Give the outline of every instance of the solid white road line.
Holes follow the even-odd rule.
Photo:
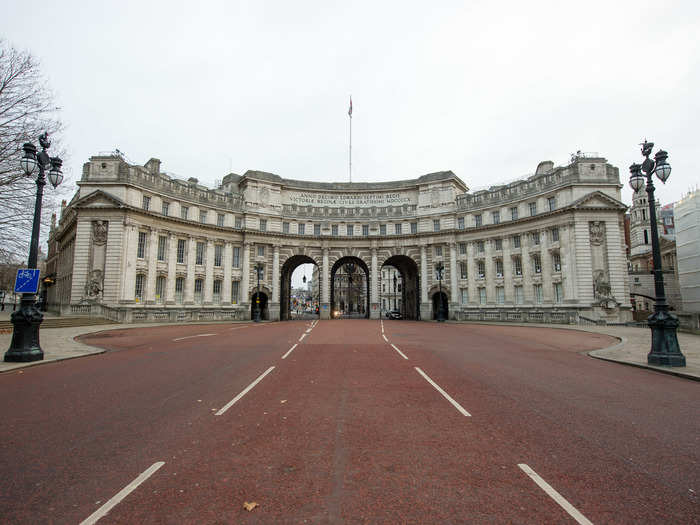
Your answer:
[[[281,359],[284,359],[296,348],[297,344],[294,344],[282,357]]]
[[[594,525],[584,516],[553,488],[533,470],[526,464],[518,464],[518,467],[522,470],[560,506],[581,525]]]
[[[239,327],[235,327],[228,329],[231,330],[244,329],[250,327],[248,326],[241,326]]]
[[[87,518],[79,524],[82,525],[91,525],[95,523],[100,519],[109,513],[109,511],[130,494],[134,490],[166,463],[163,462],[156,462],[123,489],[114,496]]]
[[[300,341],[301,341],[305,338],[307,334],[305,333],[303,334],[302,334],[299,340]]]
[[[200,334],[189,336],[182,337],[173,339],[172,341],[175,342],[175,341],[179,341],[191,338],[202,337],[214,336],[218,334],[209,333],[207,334]]]
[[[391,345],[404,359],[408,360],[407,356],[400,351],[394,344],[391,344]]]
[[[218,411],[214,414],[217,416],[224,414],[228,409],[238,401],[249,391],[254,387],[268,374],[276,367],[272,366],[249,385],[240,393],[233,399]]]
[[[382,336],[387,343],[388,343],[388,340],[384,334],[382,332]]]
[[[469,417],[472,415],[467,412],[464,408],[451,397],[439,386],[434,382],[418,367],[414,367],[419,374],[420,374],[439,392],[461,413],[465,416]]]
[[[307,334],[311,332],[312,328],[312,327],[306,330],[306,332]]]

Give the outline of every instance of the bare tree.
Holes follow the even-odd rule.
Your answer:
[[[63,129],[58,116],[59,108],[55,106],[53,94],[49,88],[37,62],[29,52],[16,50],[5,41],[0,40],[0,263],[25,259],[30,241],[36,191],[35,179],[24,175],[20,167],[19,161],[23,155],[22,144],[29,141],[36,143],[39,135],[45,131],[51,136],[54,144],[50,155],[57,156],[59,149],[56,135]],[[48,224],[48,218],[55,207],[57,195],[45,192],[42,220],[43,225]],[[47,233],[45,226],[43,234]]]

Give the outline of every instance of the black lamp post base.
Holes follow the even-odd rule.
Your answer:
[[[33,296],[27,300],[23,297],[20,309],[12,313],[11,318],[13,325],[13,335],[10,347],[4,356],[4,362],[30,362],[44,359],[44,354],[40,346],[39,339],[39,326],[43,320],[43,316],[39,310],[34,306],[34,300]]]
[[[677,328],[679,324],[678,318],[674,315],[666,311],[662,310],[654,313],[648,318],[648,324],[652,332],[652,343],[651,350],[647,357],[647,361],[649,365],[680,367],[686,366],[686,361],[685,357],[681,352],[677,339]]]
[[[261,316],[259,307],[254,310],[254,314],[253,321],[256,322],[260,322],[261,320]]]

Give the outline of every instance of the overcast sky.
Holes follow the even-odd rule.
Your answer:
[[[162,170],[211,185],[231,171],[264,170],[288,178],[331,182],[348,180],[348,97],[353,94],[353,181],[380,181],[412,178],[435,171],[451,170],[474,189],[532,174],[541,159],[564,165],[574,151],[598,152],[621,170],[624,202],[630,202],[628,165],[641,161],[638,144],[645,137],[669,151],[673,172],[667,185],[657,184],[662,205],[676,200],[700,182],[697,168],[700,109],[700,1],[482,2],[360,2],[302,1],[150,2],[26,1],[3,5],[3,36],[17,48],[27,49],[40,60],[57,97],[67,129],[64,140],[70,155],[65,170],[74,182],[89,156],[118,148],[133,162],[142,164],[153,156],[162,159]]]

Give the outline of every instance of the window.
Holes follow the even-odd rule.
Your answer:
[[[143,300],[144,287],[145,277],[143,274],[137,274],[135,281],[135,302],[142,302]]]
[[[402,233],[402,225],[400,224],[395,224],[395,234],[399,235],[400,234]]]
[[[492,214],[492,220],[493,224],[499,224],[500,222],[500,211],[493,211]]]
[[[561,261],[560,254],[555,252],[552,256],[552,263],[554,271],[555,272],[561,272]]]
[[[332,225],[331,228],[331,235],[334,236],[338,236],[338,225]]]
[[[380,227],[380,235],[384,236],[385,234],[386,236],[386,226],[385,224],[381,224]]]
[[[459,251],[461,255],[465,255],[467,252],[467,244],[465,243],[460,243],[459,246]]]
[[[298,228],[298,234],[300,235],[304,235],[305,233],[305,224],[298,224],[297,230]]]
[[[514,288],[515,302],[517,304],[523,304],[524,300],[523,291],[523,287],[521,286],[515,286]]]
[[[510,210],[511,216],[511,220],[517,220],[518,218],[518,208],[516,207],[511,207]]]
[[[542,285],[540,284],[535,284],[534,286],[533,284],[533,289],[534,293],[535,301],[537,304],[541,304],[543,299],[542,296]]]
[[[217,305],[221,303],[221,293],[222,281],[220,280],[214,280],[213,285],[213,303]]]
[[[369,225],[363,225],[362,228],[362,235],[364,236],[368,236],[369,234]]]
[[[482,240],[478,241],[477,242],[477,251],[480,253],[484,253],[485,249],[484,241]]]
[[[157,303],[163,303],[165,298],[164,296],[165,288],[165,282],[166,278],[163,276],[158,276],[156,279],[155,294],[155,298]]]
[[[539,232],[532,232],[531,235],[531,237],[533,245],[539,245],[540,243],[540,236]]]
[[[242,227],[242,218],[240,217],[235,217],[234,224],[236,229],[241,229]]]
[[[503,263],[502,259],[496,259],[495,264],[497,277],[503,277]]]
[[[353,236],[354,232],[354,228],[353,225],[347,225],[346,230],[347,237],[348,236]]]
[[[184,264],[185,262],[186,244],[186,240],[184,239],[178,239],[177,250],[177,263]]]
[[[177,304],[182,304],[183,300],[184,286],[184,277],[177,277],[175,283],[175,300]]]
[[[479,278],[485,278],[485,273],[486,275],[485,268],[485,261],[480,259],[477,263],[477,273]]]
[[[263,245],[259,245],[257,248],[257,253],[258,257],[264,257],[265,255],[265,246]]]
[[[290,230],[290,226],[289,222],[283,222],[282,227],[283,225],[283,233],[285,234],[289,234]]]
[[[238,281],[232,281],[231,294],[231,303],[234,304],[238,304],[239,300],[239,290],[240,282]]]
[[[219,244],[215,245],[214,260],[214,266],[217,267],[221,267],[222,265],[222,261],[223,245],[217,245]]]
[[[217,226],[222,227],[224,226],[225,215],[220,213],[218,214],[217,215]]]
[[[240,247],[233,247],[233,260],[232,264],[233,268],[240,268]]]
[[[541,264],[541,259],[539,254],[533,254],[532,258],[533,260],[533,266],[535,273],[541,273],[542,269]]]
[[[202,210],[200,210],[199,217],[199,222],[204,224],[205,223],[207,222],[207,212]]]
[[[486,298],[487,300],[486,292],[486,288],[482,287],[480,287],[479,290],[479,301],[481,305],[487,304],[486,303]]]
[[[411,233],[413,234],[417,233],[417,222],[412,222],[411,225]]]
[[[314,224],[314,235],[317,236],[317,237],[321,235],[321,225],[319,224]]]
[[[551,229],[551,238],[552,242],[558,242],[559,240],[559,231],[557,227]]]
[[[200,279],[195,279],[194,286],[194,300],[196,304],[201,304],[203,299],[203,279],[199,278]]]
[[[513,258],[514,275],[518,276],[522,276],[522,261],[520,256],[517,256]]]
[[[158,242],[157,255],[157,260],[160,261],[165,261],[166,254],[167,238],[166,236],[159,236]]]
[[[556,198],[554,197],[548,197],[547,200],[548,210],[550,211],[554,211],[556,208]]]
[[[434,232],[439,232],[440,230],[440,220],[438,219],[434,220],[433,221],[433,228]]]
[[[501,251],[502,249],[502,240],[501,238],[497,238],[496,240],[495,238],[495,250],[497,251]]]
[[[465,229],[465,221],[464,217],[459,217],[458,220],[458,229]]]
[[[482,226],[482,215],[480,214],[478,214],[474,216],[475,227],[479,227]]]
[[[189,207],[187,206],[181,206],[181,210],[180,208],[181,214],[181,219],[183,219],[187,220],[188,218]]]
[[[505,302],[505,298],[504,287],[500,286],[499,286],[495,288],[496,292],[496,300],[497,304],[504,304]]]
[[[196,245],[196,259],[195,264],[200,265],[204,264],[205,244],[204,242],[197,242]]]
[[[512,238],[514,248],[520,248],[521,246],[521,240],[520,235],[514,235]]]
[[[262,232],[266,232],[267,230],[267,220],[265,219],[260,219],[259,222],[259,230]]]
[[[142,232],[140,231],[138,235],[137,254],[137,258],[142,259],[145,257],[146,248],[147,236],[146,232]]]
[[[162,215],[167,216],[168,216],[169,212],[169,203],[165,201],[163,201],[162,204]]]
[[[459,291],[461,291],[461,304],[467,304],[468,302],[468,290],[467,288],[463,288]]]
[[[646,210],[644,209],[642,209],[642,218],[645,222],[646,218]]]
[[[468,277],[468,266],[466,262],[460,262],[460,278],[463,279],[467,279]]]
[[[644,244],[649,244],[648,238],[648,234],[647,230],[645,230],[643,231],[644,237]]]
[[[529,208],[530,215],[533,216],[537,214],[537,204],[536,202],[532,202],[528,204]]]
[[[149,210],[150,208],[151,197],[149,196],[143,196],[143,199],[142,206],[144,210]]]
[[[560,283],[554,283],[553,287],[554,295],[554,302],[557,303],[561,303],[563,299],[563,293],[562,284]]]
[[[442,246],[435,246],[434,249],[434,253],[436,257],[441,257],[442,255]]]

